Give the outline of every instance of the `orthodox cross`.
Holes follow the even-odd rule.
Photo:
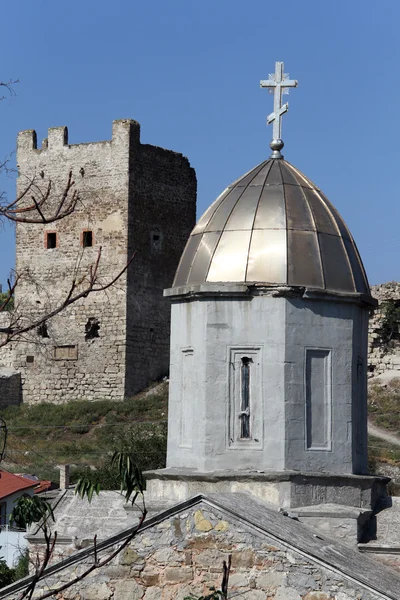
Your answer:
[[[279,150],[283,148],[283,142],[281,139],[282,115],[287,112],[289,106],[287,102],[282,106],[282,95],[290,93],[287,88],[293,87],[297,87],[298,81],[289,79],[289,74],[284,73],[284,62],[276,62],[275,69],[275,74],[270,74],[268,80],[261,80],[259,85],[263,88],[269,88],[269,92],[274,94],[274,112],[267,117],[267,124],[273,123],[273,139],[271,143],[271,148],[278,153],[274,157],[281,157]]]

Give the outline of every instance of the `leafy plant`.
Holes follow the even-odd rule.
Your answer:
[[[121,492],[124,496],[126,501],[134,504],[139,494],[143,494],[146,488],[146,481],[141,470],[137,464],[134,456],[131,452],[117,451],[113,454],[111,461],[111,466],[115,469]],[[100,483],[93,478],[89,472],[80,477],[76,485],[75,492],[81,498],[87,497],[90,503],[94,494],[99,494],[100,490]]]
[[[382,312],[382,323],[381,321],[382,336],[384,345],[388,346],[394,337],[397,337],[399,333],[400,319],[400,301],[391,300],[383,303],[381,308]]]
[[[2,588],[14,582],[15,580],[15,570],[9,567],[4,559],[0,559],[0,588]]]
[[[15,501],[15,505],[10,515],[10,523],[15,523],[19,528],[23,529],[29,527],[34,523],[38,523],[43,520],[47,521],[50,517],[54,522],[54,514],[51,505],[44,499],[36,495],[32,496],[21,496]]]

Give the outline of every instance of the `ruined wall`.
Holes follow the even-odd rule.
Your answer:
[[[384,315],[383,306],[388,301],[397,302],[400,307],[400,283],[396,282],[388,282],[388,283],[377,285],[371,287],[371,292],[374,298],[378,299],[379,305],[371,317],[369,323],[368,350],[368,373],[369,377],[376,376],[388,370],[399,370],[399,378],[400,376],[400,331],[395,332],[390,341],[387,341],[387,336],[382,328]]]
[[[164,280],[171,282],[180,256],[165,254],[165,264],[160,266],[153,249],[155,231],[159,228],[168,242],[165,246],[166,251],[175,242],[179,255],[194,223],[196,192],[196,179],[187,159],[176,153],[140,145],[140,124],[130,120],[114,121],[111,141],[69,145],[67,127],[50,128],[49,136],[38,150],[35,131],[20,132],[18,139],[18,194],[34,179],[34,191],[38,197],[51,181],[52,189],[48,211],[60,201],[70,170],[79,194],[79,201],[74,212],[63,219],[49,224],[17,224],[16,272],[21,276],[15,299],[16,308],[26,321],[31,321],[60,305],[68,295],[72,281],[81,281],[78,291],[86,285],[90,266],[95,264],[101,247],[99,284],[106,283],[125,267],[133,251],[138,252],[128,272],[124,273],[115,286],[82,299],[46,323],[46,329],[36,329],[12,345],[12,366],[22,373],[23,402],[63,402],[75,399],[97,400],[106,398],[120,400],[167,370],[169,337],[169,309],[158,309],[162,299]],[[169,209],[157,212],[157,203],[163,191],[154,191],[151,170],[142,167],[150,148],[167,157],[164,174],[170,188],[163,201]],[[84,231],[91,231],[92,245],[84,248]],[[47,233],[54,234],[56,243],[54,248],[47,248]],[[9,364],[9,354],[4,349],[0,353],[0,363]],[[190,216],[182,223],[179,218],[184,203]],[[174,194],[174,178],[182,182]],[[149,189],[150,193],[142,194],[141,189]],[[94,329],[89,327],[94,321],[98,324]],[[150,340],[152,345],[151,357],[148,347]],[[127,310],[133,313],[128,322]]]
[[[312,560],[310,556],[257,530],[231,518],[217,509],[201,504],[178,513],[139,533],[116,559],[60,594],[58,598],[80,598],[87,600],[181,600],[190,595],[197,597],[210,591],[211,586],[219,590],[221,585],[223,561],[232,555],[232,569],[229,580],[229,597],[235,596],[257,600],[373,600],[392,597],[380,594],[358,583],[356,570],[352,579],[335,568],[330,569],[317,560]],[[90,555],[44,579],[35,592],[46,591],[70,581],[71,577],[81,574],[93,561],[94,556]],[[19,597],[17,592],[6,597]]]

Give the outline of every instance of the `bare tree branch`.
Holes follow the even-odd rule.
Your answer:
[[[14,222],[35,224],[48,224],[60,220],[69,215],[74,211],[78,201],[80,199],[78,191],[72,189],[76,182],[72,180],[72,171],[70,171],[66,184],[61,195],[61,199],[56,208],[51,210],[49,214],[45,214],[45,209],[51,201],[52,181],[48,183],[45,191],[43,192],[34,178],[29,182],[21,193],[10,203],[0,207],[0,215]],[[29,192],[31,192],[30,200],[33,202],[26,204],[22,203],[26,198]]]
[[[13,86],[18,83],[19,83],[19,79],[15,80],[10,79],[9,81],[0,81],[0,87],[2,87],[6,89],[8,93],[8,96],[11,97],[16,96],[15,91]],[[5,94],[4,96],[0,96],[0,100],[4,100],[7,96]]]
[[[109,555],[102,560],[94,560],[94,563],[83,572],[82,573],[66,583],[56,588],[54,588],[43,594],[35,596],[35,600],[44,600],[49,597],[54,596],[69,588],[88,576],[93,571],[109,564],[115,557],[121,553],[124,548],[128,546],[131,541],[135,537],[142,526],[147,514],[147,510],[144,509],[137,526],[133,532]],[[30,600],[34,590],[39,580],[43,575],[44,569],[41,569],[41,574],[39,578],[35,579],[29,585],[30,589],[34,582],[34,586],[28,598]],[[26,597],[28,588],[25,589],[23,593],[17,600],[22,600]],[[94,543],[94,555],[97,556],[96,537]]]
[[[15,337],[35,329],[64,310],[67,307],[92,293],[104,291],[113,286],[116,282],[127,270],[131,264],[134,258],[136,253],[134,253],[124,267],[109,282],[102,284],[99,280],[99,268],[101,259],[102,247],[100,247],[95,263],[89,266],[88,274],[81,277],[78,281],[74,278],[64,300],[58,306],[27,325],[19,324],[20,319],[10,323],[8,327],[0,327],[0,333],[5,334],[5,338],[0,342],[0,347],[4,346],[8,343]],[[13,294],[20,278],[18,275],[16,281],[11,289]],[[87,283],[82,290],[78,291],[80,286],[85,283]]]

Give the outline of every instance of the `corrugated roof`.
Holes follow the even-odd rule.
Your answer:
[[[19,476],[0,469],[0,500],[16,492],[26,489],[32,488],[36,486],[38,482],[31,481]]]

